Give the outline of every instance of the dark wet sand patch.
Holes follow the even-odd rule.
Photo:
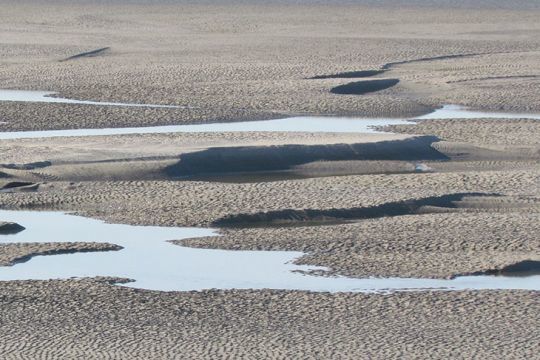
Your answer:
[[[334,87],[329,91],[334,94],[347,95],[361,95],[379,91],[392,87],[399,83],[399,79],[382,79],[380,80],[368,80],[364,81],[352,82],[347,84]]]

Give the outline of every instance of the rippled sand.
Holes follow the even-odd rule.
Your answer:
[[[324,4],[254,4],[186,5],[164,1],[156,5],[94,4],[68,6],[61,2],[5,1],[0,14],[2,41],[0,52],[2,88],[58,91],[62,97],[95,101],[189,105],[189,109],[146,109],[64,104],[0,103],[0,131],[159,125],[261,119],[304,114],[418,115],[442,104],[459,104],[492,110],[540,112],[538,3],[524,0],[475,2],[443,1],[416,0],[397,10],[392,0],[372,6],[363,1],[356,5]],[[261,134],[135,135],[84,139],[80,138],[1,141],[0,188],[0,207],[71,210],[111,221],[155,225],[208,225],[226,218],[272,212],[291,214],[341,210],[343,215],[355,209],[457,193],[479,193],[485,196],[462,199],[456,208],[432,206],[405,216],[365,219],[360,222],[315,224],[297,221],[286,228],[223,228],[224,236],[186,241],[188,245],[236,249],[288,249],[308,252],[300,262],[330,266],[335,273],[356,276],[403,275],[437,277],[497,269],[527,259],[538,260],[539,138],[537,121],[465,120],[420,121],[414,128],[391,128],[400,135]],[[199,293],[160,293],[113,286],[108,281],[73,280],[8,282],[0,286],[0,352],[7,358],[209,358],[226,357],[267,358],[533,358],[539,351],[537,292],[499,291],[380,294],[314,294],[290,291],[207,291]],[[310,162],[293,166],[271,182],[264,174],[247,183],[191,181],[172,181],[166,170],[186,154],[209,155],[208,148],[225,147],[230,160],[243,153],[234,147],[245,147],[249,153],[272,156],[295,143],[294,154],[318,151],[343,154],[343,148],[366,149],[364,144],[385,142],[384,157]],[[394,87],[363,95],[332,95],[331,88],[363,79],[337,78],[307,79],[316,76],[386,68],[372,79],[400,79]],[[100,250],[93,244],[0,245],[2,265],[35,254],[61,251]],[[409,153],[402,151],[400,140],[421,137]],[[415,155],[419,150],[446,157],[445,161]],[[107,47],[106,51],[67,58]]]

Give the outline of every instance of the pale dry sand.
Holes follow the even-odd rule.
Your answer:
[[[468,143],[479,146],[509,146],[523,148],[529,148],[534,152],[538,153],[540,146],[540,121],[529,119],[452,119],[448,120],[416,120],[414,126],[390,125],[383,128],[392,132],[419,135],[417,134],[433,135],[449,142]]]
[[[24,139],[4,140],[0,141],[1,160],[2,164],[16,163],[20,164],[44,161],[51,161],[52,163],[91,162],[159,157],[178,157],[180,154],[203,150],[213,147],[241,147],[274,146],[291,144],[304,145],[325,145],[347,143],[363,143],[407,139],[410,135],[393,134],[331,133],[301,133],[279,132],[225,132],[223,133],[184,133],[121,135],[107,136],[43,138],[39,139]]]

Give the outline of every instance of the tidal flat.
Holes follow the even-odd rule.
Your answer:
[[[8,90],[12,98],[0,102],[0,223],[18,231],[0,235],[0,273],[29,276],[0,280],[0,353],[2,358],[276,358],[533,358],[538,352],[540,303],[535,282],[540,254],[540,96],[540,6],[534,1],[414,1],[257,2],[117,1],[0,1],[0,89]],[[279,268],[310,270],[308,275],[294,274],[324,279],[419,278],[441,283],[464,276],[507,276],[522,272],[529,277],[506,278],[511,287],[478,289],[356,292],[346,291],[311,291],[286,283],[289,287],[268,286],[274,278],[266,272],[267,283],[260,286],[214,284],[215,289],[187,287],[165,289],[137,286],[128,273],[100,271],[99,257],[129,253],[130,246],[154,249],[149,242],[110,231],[77,235],[77,221],[44,221],[45,230],[10,214],[59,214],[121,227],[193,228],[194,236],[166,235],[167,264],[174,264],[174,254],[224,252],[259,255],[273,252]],[[133,273],[160,279],[160,261],[145,257],[128,264]],[[97,259],[81,263],[81,273],[50,275],[67,260]],[[214,266],[225,274],[234,270],[236,262],[215,259]],[[36,101],[12,97],[34,91]],[[196,272],[187,270],[186,279],[196,283]],[[532,282],[534,287],[518,288],[521,281]],[[48,230],[70,236],[46,236]],[[248,268],[237,268],[237,279]],[[41,261],[51,273],[38,269]]]

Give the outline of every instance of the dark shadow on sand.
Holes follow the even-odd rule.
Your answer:
[[[440,140],[433,136],[421,136],[400,140],[384,141],[369,143],[317,145],[291,145],[248,147],[218,147],[181,155],[179,162],[164,169],[168,176],[179,178],[207,174],[219,174],[249,172],[259,172],[287,170],[295,166],[317,161],[362,160],[393,160],[412,161],[435,160],[448,160],[448,157],[435,149],[430,145]]]
[[[375,206],[353,208],[315,209],[306,209],[300,210],[288,209],[250,214],[243,214],[231,215],[215,221],[212,225],[219,227],[254,227],[277,226],[292,226],[323,225],[345,223],[357,220],[397,216],[421,214],[429,213],[429,208],[447,209],[449,210],[458,208],[457,203],[461,201],[464,197],[499,196],[496,194],[474,193],[456,193],[452,194],[395,202],[390,202]]]
[[[524,277],[529,276],[540,275],[540,261],[536,260],[525,260],[517,263],[506,266],[500,269],[494,269],[466,274],[464,275],[492,275],[512,277]]]
[[[380,91],[394,86],[399,83],[399,79],[381,79],[379,80],[368,80],[348,83],[348,84],[338,86],[331,89],[330,92],[334,94],[347,95],[361,95],[374,92]]]
[[[25,230],[25,227],[24,227],[19,224],[11,222],[1,222],[0,220],[0,235],[13,235]]]
[[[61,60],[58,61],[63,62],[80,58],[87,57],[92,57],[100,55],[104,53],[105,52],[110,50],[110,47],[105,47],[101,48],[77,54]]]

